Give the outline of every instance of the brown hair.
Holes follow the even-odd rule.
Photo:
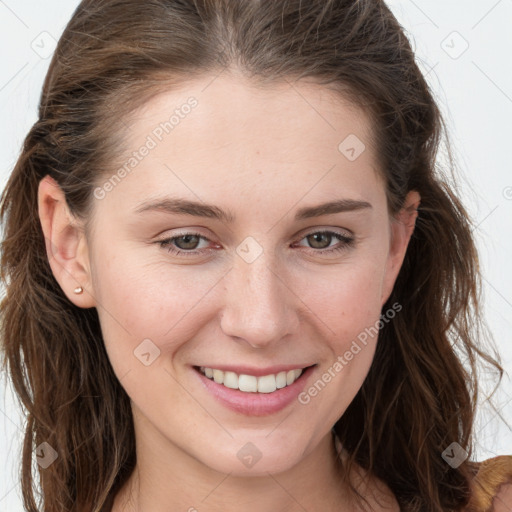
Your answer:
[[[67,299],[51,272],[37,209],[37,185],[46,174],[54,178],[63,190],[71,213],[87,221],[92,208],[94,187],[115,159],[123,118],[152,95],[196,77],[230,68],[239,70],[261,87],[284,80],[307,78],[340,92],[365,110],[374,125],[374,146],[385,180],[390,214],[398,212],[408,191],[417,189],[422,199],[416,226],[394,289],[383,310],[398,302],[404,309],[380,330],[376,353],[366,381],[334,429],[349,454],[348,469],[355,461],[388,484],[404,512],[457,510],[468,502],[475,468],[470,458],[454,469],[440,455],[455,440],[472,456],[473,424],[478,395],[477,355],[502,375],[501,365],[483,350],[485,324],[480,311],[480,278],[477,254],[472,235],[472,222],[435,160],[445,125],[401,26],[382,0],[147,0],[84,0],[78,7],[59,42],[46,77],[37,120],[29,132],[2,197],[0,216],[5,228],[1,259],[1,276],[7,292],[1,306],[1,334],[5,360],[16,391],[27,413],[21,477],[24,506],[32,512],[37,510],[33,491],[32,448],[46,441],[59,453],[56,461],[40,473],[44,511],[99,511],[130,476],[135,464],[135,440],[129,398],[113,372],[106,353],[96,309],[79,309]]]

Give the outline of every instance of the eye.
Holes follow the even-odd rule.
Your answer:
[[[197,233],[186,233],[170,238],[156,242],[163,248],[167,248],[168,252],[179,255],[184,254],[191,254],[193,255],[198,254],[202,251],[195,250],[198,243],[201,239],[209,241],[207,238]],[[178,248],[173,244],[177,243]]]
[[[306,240],[312,245],[309,249],[316,253],[324,254],[343,251],[354,245],[355,241],[354,237],[349,236],[333,231],[326,230],[313,232],[305,236],[300,240]],[[173,237],[155,242],[161,247],[167,249],[168,252],[175,255],[197,255],[205,252],[197,248],[201,240],[209,242],[209,239],[198,233],[192,232],[188,232]],[[338,240],[338,245],[331,248],[327,248],[334,239]]]
[[[313,251],[323,254],[343,251],[354,245],[355,241],[354,237],[345,235],[334,231],[325,230],[311,233],[305,236],[302,240],[307,240],[313,247],[313,249],[323,249],[320,251]],[[325,247],[329,247],[329,242],[333,242],[333,238],[337,239],[340,243],[329,249],[325,249]],[[327,244],[324,243],[327,239]]]

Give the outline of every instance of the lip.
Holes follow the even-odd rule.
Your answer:
[[[293,384],[277,390],[271,393],[250,393],[225,387],[208,378],[199,371],[198,367],[192,367],[193,373],[197,376],[207,392],[211,395],[223,405],[232,411],[243,414],[247,416],[263,416],[273,414],[282,410],[293,402],[304,389],[309,378],[315,369],[315,365],[306,368],[301,375]],[[269,373],[279,373],[274,370]],[[298,367],[289,367],[290,370]],[[230,367],[223,366],[221,369]],[[261,375],[267,375],[266,372]],[[268,368],[263,371],[267,372]]]

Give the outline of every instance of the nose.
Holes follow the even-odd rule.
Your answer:
[[[250,264],[238,258],[231,270],[224,278],[225,305],[221,314],[221,328],[226,335],[243,340],[253,348],[263,348],[275,343],[284,337],[297,332],[299,324],[297,313],[294,304],[300,302],[293,292],[291,283],[287,281],[285,273],[269,266],[269,262],[264,253]]]

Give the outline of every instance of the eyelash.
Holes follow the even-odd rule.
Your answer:
[[[304,240],[303,239],[316,234],[323,235],[331,235],[343,242],[341,246],[328,249],[319,249],[309,248],[311,251],[323,254],[328,253],[337,253],[345,250],[353,246],[355,242],[354,237],[349,237],[333,231],[325,230],[321,231],[315,231],[307,234],[298,241]],[[162,248],[166,248],[169,253],[179,256],[186,254],[187,255],[196,255],[201,254],[201,250],[192,250],[188,251],[175,248],[172,244],[174,240],[188,236],[196,236],[207,241],[209,239],[198,233],[192,232],[188,232],[177,236],[155,242]]]

